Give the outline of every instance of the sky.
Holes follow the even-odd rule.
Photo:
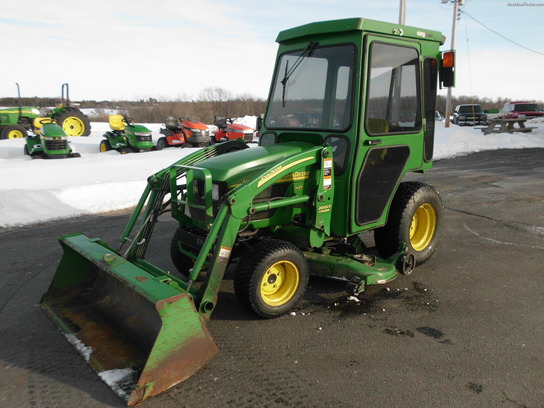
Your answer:
[[[399,20],[400,0],[222,0],[98,0],[88,1],[56,0],[52,1],[30,0],[19,2],[0,0],[0,33],[3,55],[0,71],[0,97],[17,96],[16,82],[20,84],[22,96],[60,97],[62,83],[69,83],[71,100],[137,100],[155,98],[160,100],[195,99],[205,88],[220,87],[233,95],[267,98],[277,47],[275,40],[279,31],[316,21],[355,17],[361,17],[395,23]],[[457,84],[452,94],[519,100],[544,100],[544,82],[541,78],[544,66],[544,44],[540,30],[544,16],[544,0],[466,0],[457,27],[456,43],[457,55]],[[442,32],[447,38],[443,51],[451,47],[453,3],[442,4],[440,0],[406,0],[406,24]]]
[[[147,178],[154,173],[170,165],[184,156],[194,152],[197,148],[169,148],[159,151],[121,155],[116,151],[100,153],[98,147],[103,133],[109,129],[107,123],[93,122],[91,135],[87,137],[69,137],[73,150],[81,154],[81,158],[72,158],[53,160],[32,159],[22,153],[25,139],[0,139],[0,228],[8,228],[84,215],[102,213],[130,208],[137,203],[145,187]],[[527,125],[535,128],[529,133],[506,133],[485,135],[477,128],[452,125],[448,128],[438,125],[435,130],[434,161],[481,151],[509,148],[544,148],[544,118],[528,120]],[[160,134],[160,124],[145,124],[152,131],[155,144]],[[256,117],[245,117],[243,123],[250,125],[255,122]],[[47,174],[47,177],[32,177],[37,174]],[[257,144],[251,143],[250,147],[255,148]]]

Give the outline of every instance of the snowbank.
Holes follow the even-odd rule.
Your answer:
[[[0,227],[14,227],[29,224],[130,208],[137,202],[144,188],[148,176],[166,167],[195,150],[172,148],[146,153],[122,155],[114,151],[99,153],[98,148],[102,135],[109,127],[107,123],[92,123],[92,134],[88,137],[70,137],[71,145],[83,157],[79,158],[56,160],[33,160],[23,154],[24,139],[0,140]],[[480,151],[494,149],[544,147],[544,119],[530,121],[529,126],[539,126],[533,132],[525,134],[499,134],[485,135],[478,129],[453,125],[446,129],[441,121],[437,123],[435,147],[435,159],[444,159]],[[155,143],[159,136],[160,124],[145,124],[152,130]],[[244,122],[250,125],[252,118],[247,118]]]

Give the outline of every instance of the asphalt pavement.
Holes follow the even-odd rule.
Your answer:
[[[544,149],[494,150],[436,162],[434,170],[410,178],[432,183],[440,191],[445,207],[445,223],[442,239],[434,257],[407,277],[403,276],[386,285],[369,288],[358,300],[348,298],[342,282],[312,278],[307,293],[293,314],[270,320],[257,319],[238,304],[233,292],[232,277],[228,275],[222,284],[217,307],[208,326],[221,351],[201,370],[186,381],[143,403],[144,408],[195,407],[446,407],[544,408]],[[114,246],[128,219],[128,214],[69,219],[61,222],[0,231],[1,264],[0,297],[0,408],[123,407],[123,402],[106,386],[57,330],[38,305],[53,276],[62,252],[57,236],[80,231],[90,237],[99,237]],[[148,253],[148,260],[166,269],[173,269],[167,251],[175,225],[168,217],[159,222]]]

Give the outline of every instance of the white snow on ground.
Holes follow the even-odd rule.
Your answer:
[[[168,148],[161,151],[122,155],[115,151],[100,153],[98,148],[103,133],[109,129],[108,123],[92,123],[92,134],[88,137],[69,137],[73,150],[82,154],[80,158],[48,160],[34,159],[23,155],[24,139],[0,140],[0,227],[14,227],[29,224],[130,208],[136,204],[145,187],[148,176],[170,165],[184,156],[193,153],[195,149]],[[495,149],[544,147],[544,119],[527,121],[527,126],[537,126],[531,133],[497,134],[484,135],[478,128],[453,126],[445,128],[443,122],[436,122],[435,160],[450,158],[475,152]],[[152,130],[154,143],[159,138],[160,124],[145,124]]]

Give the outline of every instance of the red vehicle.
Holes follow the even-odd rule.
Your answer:
[[[536,103],[528,102],[516,101],[518,102],[509,102],[505,104],[498,114],[499,118],[510,119],[524,118],[528,119],[536,117],[544,117],[544,112]]]
[[[248,126],[244,125],[240,123],[234,123],[234,119],[227,119],[223,116],[214,116],[214,124],[220,129],[217,131],[213,131],[212,138],[215,139],[215,142],[221,142],[230,140],[234,140],[242,138],[246,143],[252,142],[255,131],[254,129]]]
[[[164,126],[159,132],[165,136],[159,138],[157,142],[157,149],[160,150],[167,147],[205,147],[211,144],[210,130],[208,128],[204,123],[191,119],[184,119],[173,116],[166,116]]]

